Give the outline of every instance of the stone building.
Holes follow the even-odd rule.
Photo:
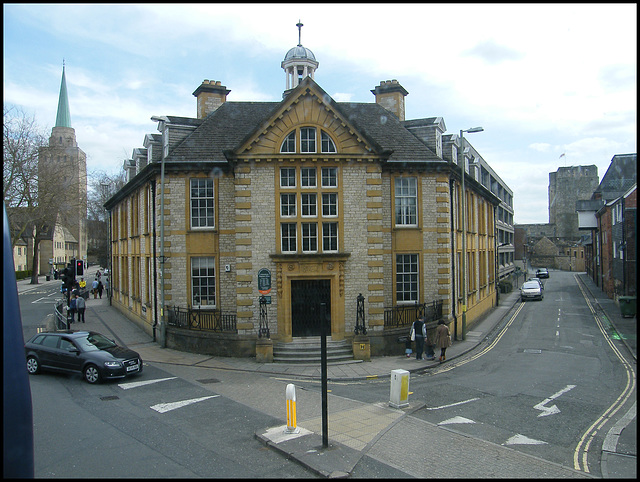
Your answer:
[[[87,184],[86,155],[78,146],[74,129],[71,125],[71,121],[64,66],[63,68],[56,122],[52,130],[48,145],[40,148],[38,153],[39,193],[55,194],[59,207],[58,214],[52,220],[46,239],[40,241],[39,250],[39,274],[49,273],[52,267],[63,268],[71,258],[86,259],[87,249]]]
[[[357,314],[359,299],[364,303],[364,324],[373,355],[394,353],[402,348],[397,342],[398,334],[405,334],[417,313],[431,309],[431,319],[444,318],[456,336],[463,336],[461,284],[466,281],[469,292],[466,317],[468,326],[497,303],[496,210],[502,199],[469,174],[472,146],[455,135],[443,139],[445,127],[441,117],[405,121],[405,90],[397,80],[384,81],[374,88],[375,103],[335,102],[313,79],[318,63],[310,50],[299,45],[288,52],[282,64],[286,77],[283,99],[278,102],[228,102],[229,89],[218,81],[205,80],[195,91],[197,118],[155,116],[159,135],[145,137],[147,159],[126,162],[130,181],[104,204],[110,214],[111,236],[112,303],[168,346],[195,352],[252,357],[267,322],[269,338],[281,343],[319,334],[322,321],[318,315],[324,309],[332,341],[352,340],[362,326]],[[462,253],[460,166],[464,162],[466,175],[466,253]],[[467,257],[467,277],[460,270],[462,255]]]

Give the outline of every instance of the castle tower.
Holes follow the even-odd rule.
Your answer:
[[[59,206],[57,218],[52,220],[51,232],[66,228],[74,239],[65,239],[65,243],[77,243],[76,259],[87,259],[87,182],[86,155],[77,145],[75,131],[71,126],[71,120],[66,82],[65,69],[63,64],[63,68],[56,121],[50,136],[48,145],[39,149],[38,165],[39,177],[38,183],[39,195],[55,193],[57,206]],[[57,261],[64,255],[51,238],[41,243],[40,256],[40,273],[49,272],[48,261],[52,258]]]
[[[556,236],[560,238],[575,239],[580,239],[581,233],[578,227],[578,214],[576,210],[576,201],[588,201],[599,186],[599,179],[596,165],[584,166],[561,167],[555,172],[549,173],[548,201],[549,205],[549,223],[556,226]]]
[[[299,41],[297,46],[289,50],[280,66],[285,70],[286,76],[286,89],[283,96],[283,99],[290,90],[295,88],[305,77],[310,76],[313,80],[315,71],[319,64],[316,60],[313,52],[309,49],[302,46],[301,41],[301,29],[303,25],[300,21],[296,25],[299,31]]]

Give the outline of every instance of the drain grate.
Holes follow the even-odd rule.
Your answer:
[[[120,398],[117,396],[113,395],[111,396],[103,396],[99,398],[103,401],[105,401],[116,400]]]
[[[219,383],[220,381],[220,380],[215,378],[211,378],[209,379],[205,379],[195,380],[198,382],[204,384],[215,383]]]

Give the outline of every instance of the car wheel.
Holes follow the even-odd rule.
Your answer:
[[[27,370],[29,374],[34,375],[38,373],[40,369],[39,363],[37,359],[33,356],[29,356],[26,361],[27,366]]]
[[[91,384],[95,384],[99,382],[100,380],[100,374],[98,368],[94,365],[89,365],[83,370],[84,378],[87,382]]]

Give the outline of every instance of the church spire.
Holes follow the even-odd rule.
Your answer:
[[[63,62],[63,70],[60,90],[58,107],[55,127],[66,127],[71,128],[71,120],[68,99],[66,84],[65,71],[64,60]]]

